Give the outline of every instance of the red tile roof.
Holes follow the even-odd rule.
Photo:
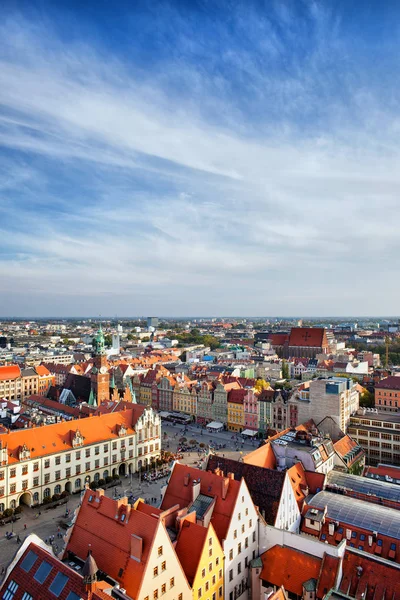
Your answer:
[[[208,536],[208,528],[202,526],[191,522],[185,521],[179,534],[175,548],[175,550],[180,561],[189,584],[192,585],[196,574],[206,540]]]
[[[271,444],[267,441],[264,445],[257,449],[251,452],[243,457],[243,462],[256,466],[271,469],[276,469],[276,458],[272,448]]]
[[[288,333],[285,333],[281,334],[272,334],[270,338],[270,343],[274,346],[280,346],[284,344],[289,338],[289,334]]]
[[[65,552],[65,556],[72,552],[82,559],[86,557],[89,544],[95,558],[98,568],[119,582],[127,591],[130,596],[137,597],[141,585],[144,572],[158,527],[162,526],[159,519],[130,507],[126,498],[116,501],[98,493],[88,490],[85,494]],[[132,535],[142,539],[142,553],[140,561],[131,557],[131,541]],[[126,513],[124,521],[116,515]]]
[[[339,586],[340,591],[352,597],[361,598],[365,600],[369,600],[386,598],[392,600],[400,600],[400,570],[398,566],[387,561],[377,561],[372,557],[352,552],[351,549],[346,549],[343,561],[343,575]]]
[[[390,376],[380,381],[375,385],[375,389],[400,390],[400,376]]]
[[[0,379],[1,381],[10,380],[14,380],[20,377],[21,376],[21,372],[19,366],[13,365],[9,366],[1,366],[0,369]]]
[[[160,509],[165,510],[179,504],[180,508],[187,507],[192,501],[192,483],[194,479],[200,480],[200,493],[210,497],[216,498],[216,501],[211,520],[212,524],[221,543],[226,537],[228,531],[233,510],[237,500],[240,486],[240,482],[208,471],[204,471],[180,464],[176,463],[174,467]],[[222,498],[224,485],[227,485],[226,497]],[[189,477],[188,485],[184,485],[188,475]]]
[[[328,345],[325,330],[324,328],[300,327],[292,328],[290,333],[289,340],[289,347],[295,346],[304,347],[323,347]]]
[[[95,591],[91,597],[86,590],[83,581],[83,576],[58,559],[49,551],[33,542],[27,544],[8,576],[3,583],[1,588],[2,598],[11,580],[17,584],[18,588],[13,596],[13,600],[21,600],[25,592],[29,594],[35,599],[55,597],[49,589],[59,572],[68,578],[63,589],[57,597],[61,600],[65,600],[71,592],[75,592],[79,598],[85,599],[98,600],[111,597],[102,593],[100,589]],[[43,583],[39,583],[35,578],[37,571],[44,561],[50,565],[50,571]],[[20,566],[29,552],[34,553],[37,557],[33,564],[28,572]],[[110,588],[111,586],[103,582],[99,582],[99,588],[103,587]],[[35,535],[29,538],[37,539]]]
[[[263,566],[260,577],[263,581],[268,582],[276,586],[282,586],[290,593],[302,596],[303,592],[303,584],[311,578],[318,579],[321,567],[322,559],[310,555],[287,547],[276,545],[261,555]]]

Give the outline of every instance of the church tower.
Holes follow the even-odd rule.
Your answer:
[[[94,367],[92,368],[91,375],[92,389],[97,400],[98,406],[104,400],[108,401],[110,397],[109,386],[110,385],[105,345],[105,340],[101,325],[94,340]]]

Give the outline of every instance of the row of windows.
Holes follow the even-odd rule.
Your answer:
[[[252,519],[250,519],[248,523],[248,528],[251,528],[252,526]],[[245,525],[244,523],[241,527],[241,532],[244,533],[245,531]],[[233,535],[234,539],[237,539],[237,530],[234,530],[234,534]],[[241,519],[241,515],[239,512],[238,517],[239,522]],[[248,509],[246,508],[245,514],[248,515]],[[255,532],[253,532],[253,537],[255,534]],[[253,541],[255,541],[254,539]]]
[[[218,597],[221,598],[223,593],[223,589],[221,585],[218,590]],[[202,596],[202,587],[198,588],[198,598],[199,600]],[[208,581],[205,587],[205,592],[208,592],[209,588],[208,583]],[[216,600],[216,594],[215,591],[212,595],[212,600]]]

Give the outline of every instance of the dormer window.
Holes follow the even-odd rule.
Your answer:
[[[118,434],[120,438],[121,437],[127,435],[127,428],[122,424],[119,428]]]
[[[19,452],[19,461],[28,460],[30,460],[30,451],[28,447],[27,447],[25,443],[21,448]]]
[[[72,446],[74,447],[78,447],[83,445],[84,439],[79,429],[73,434],[72,441]]]

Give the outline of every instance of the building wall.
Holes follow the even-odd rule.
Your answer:
[[[258,515],[253,503],[249,492],[243,478],[240,488],[237,501],[231,517],[231,522],[226,539],[223,544],[225,559],[225,600],[235,600],[238,598],[247,598],[247,592],[248,570],[247,564],[258,555]],[[246,549],[246,537],[248,546]],[[232,570],[232,577],[229,575]],[[241,545],[239,553],[239,543]],[[244,525],[244,531],[241,530]]]
[[[378,410],[382,410],[397,411],[400,406],[400,391],[393,389],[385,389],[375,388],[375,406]]]
[[[373,417],[359,415],[351,417],[347,433],[366,451],[366,463],[370,465],[376,465],[380,463],[400,465],[400,422],[385,421],[377,416]]]
[[[245,427],[244,412],[244,408],[242,403],[228,402],[227,404],[228,408],[228,430],[237,432],[241,432]]]
[[[19,378],[13,379],[0,380],[0,397],[9,400],[21,400],[23,392],[23,386],[22,379],[20,376]]]
[[[281,529],[298,532],[301,520],[301,516],[292,486],[289,479],[289,475],[287,473],[286,475],[281,495],[279,507],[275,522],[275,526]]]
[[[182,600],[192,600],[192,594],[191,589],[174,550],[167,532],[162,523],[160,522],[156,533],[148,560],[141,587],[137,596],[137,600],[153,600],[156,598],[155,593],[157,593],[157,598],[165,600],[178,600],[180,594],[182,594]],[[158,575],[154,576],[154,568],[158,567]],[[165,585],[165,592],[163,592],[162,585]],[[165,561],[165,571],[162,566]]]
[[[160,455],[161,441],[161,432],[160,417],[151,410],[144,412],[135,425],[136,434],[123,436],[119,439],[108,439],[74,448],[67,446],[64,452],[50,453],[41,457],[23,460],[9,464],[3,464],[7,460],[7,449],[3,449],[2,464],[0,468],[0,512],[8,508],[15,508],[21,502],[30,505],[42,504],[44,498],[67,491],[71,493],[79,491],[85,487],[85,483],[121,473],[136,472],[141,465],[145,466]]]
[[[221,600],[224,596],[224,555],[223,550],[212,526],[210,526],[208,532],[207,539],[201,556],[196,574],[192,586],[192,594],[193,600],[212,600],[215,593],[215,600]]]

